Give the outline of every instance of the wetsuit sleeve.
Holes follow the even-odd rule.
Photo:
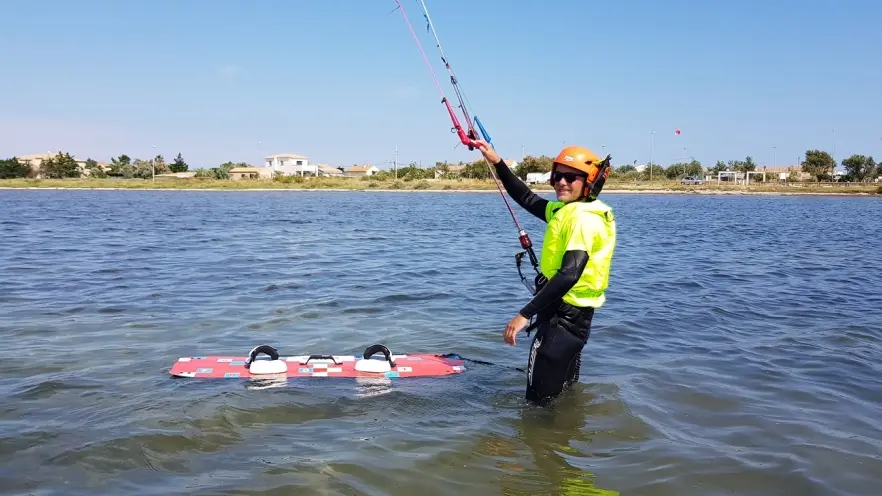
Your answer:
[[[579,279],[588,261],[588,253],[583,250],[569,250],[564,253],[560,269],[549,279],[543,287],[527,305],[521,309],[520,314],[528,319],[549,305],[561,299],[575,284]]]
[[[515,202],[532,214],[542,220],[547,222],[546,213],[546,207],[548,200],[544,199],[533,193],[529,187],[514,174],[502,159],[493,166],[505,189]]]

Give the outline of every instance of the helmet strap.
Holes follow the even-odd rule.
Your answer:
[[[611,161],[611,156],[607,155],[600,163],[598,166],[598,171],[595,177],[595,182],[586,181],[582,193],[582,201],[590,202],[596,200],[602,189],[609,174],[609,169]]]

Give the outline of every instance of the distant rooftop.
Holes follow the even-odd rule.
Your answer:
[[[266,156],[265,158],[269,159],[278,158],[286,158],[303,159],[307,159],[308,157],[301,155],[293,153],[282,153],[278,154],[274,154]]]

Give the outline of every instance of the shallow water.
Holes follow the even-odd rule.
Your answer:
[[[619,239],[607,305],[599,311],[583,359],[581,382],[549,410],[523,403],[523,368],[529,340],[522,334],[516,347],[504,346],[501,329],[529,297],[516,275],[513,255],[520,249],[513,224],[498,194],[280,192],[86,191],[0,191],[0,333],[6,340],[0,364],[0,494],[456,494],[604,494],[653,495],[878,494],[882,460],[882,353],[882,265],[879,260],[882,202],[872,198],[607,195],[618,219]],[[319,353],[353,354],[378,341],[398,352],[458,353],[502,366],[471,365],[462,376],[394,382],[391,388],[314,379],[262,390],[244,382],[172,380],[166,372],[178,356],[245,353],[258,343],[271,343],[284,354]],[[542,223],[517,210],[539,250]]]

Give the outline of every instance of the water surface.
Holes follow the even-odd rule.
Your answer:
[[[502,329],[528,298],[513,265],[519,247],[513,224],[498,194],[335,192],[31,191],[0,191],[0,332],[6,343],[0,354],[0,494],[358,494],[609,494],[648,495],[879,494],[882,394],[879,234],[882,230],[882,203],[872,198],[606,195],[617,216],[620,233],[607,305],[599,311],[583,359],[581,381],[549,410],[529,406],[522,401],[528,339],[522,335],[514,348],[502,343]],[[172,380],[166,371],[179,356],[245,353],[258,343],[274,344],[285,354],[320,353],[353,354],[378,341],[398,352],[458,353],[500,366],[473,365],[461,376],[395,382],[391,388],[316,379],[263,390],[245,382]],[[518,209],[518,216],[540,249],[543,225]]]

